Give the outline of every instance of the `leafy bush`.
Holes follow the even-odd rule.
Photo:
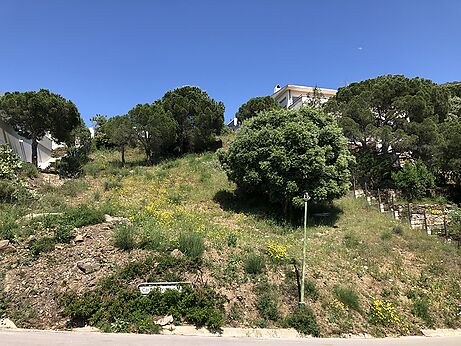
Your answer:
[[[74,237],[73,228],[71,225],[59,224],[55,227],[55,231],[54,238],[56,242],[61,243],[70,243],[70,242]]]
[[[245,269],[246,273],[251,274],[259,274],[263,272],[265,268],[265,264],[264,257],[260,255],[258,255],[252,252],[246,257],[245,262]]]
[[[205,249],[204,240],[203,236],[201,234],[193,232],[182,232],[179,237],[179,250],[192,259],[197,260],[201,258]]]
[[[229,233],[227,237],[227,243],[228,247],[236,247],[237,245],[237,239],[238,239],[236,234],[234,233]]]
[[[286,212],[287,207],[303,205],[303,193],[307,191],[315,202],[328,201],[346,194],[350,186],[350,174],[348,166],[353,159],[347,148],[347,142],[334,117],[325,113],[319,109],[306,107],[299,110],[288,110],[284,109],[262,112],[258,116],[244,122],[241,128],[237,133],[235,139],[230,143],[229,151],[218,151],[219,159],[230,180],[234,181],[242,191],[264,195],[272,202],[283,205]]]
[[[14,201],[14,198],[16,190],[15,182],[10,180],[2,179],[0,179],[0,202],[10,202]]]
[[[370,307],[369,314],[369,319],[371,323],[376,325],[391,326],[399,325],[401,321],[400,317],[397,313],[394,307],[391,303],[387,302],[378,299],[374,299]]]
[[[403,226],[399,225],[397,225],[392,228],[392,233],[399,235],[402,235],[404,230]]]
[[[39,173],[39,171],[37,167],[33,164],[28,162],[23,162],[22,165],[21,171],[21,175],[22,175],[29,178],[34,178],[38,177]]]
[[[31,253],[34,257],[37,257],[42,253],[50,252],[54,250],[55,244],[55,239],[52,237],[42,237],[30,243],[29,248],[29,249]]]
[[[19,216],[17,212],[12,208],[10,209],[2,210],[0,213],[0,239],[6,239],[11,240],[15,237],[15,232],[19,227],[18,223],[16,223],[16,220]],[[0,187],[1,189],[1,184]]]
[[[308,307],[301,307],[287,317],[286,324],[291,327],[296,329],[299,332],[305,335],[311,335],[316,337],[320,336],[320,332],[316,317],[313,311]]]
[[[352,288],[346,287],[342,287],[338,285],[334,287],[334,292],[339,301],[349,308],[357,311],[360,312],[360,306],[358,296],[354,289]]]
[[[153,319],[170,313],[176,321],[185,321],[199,327],[205,326],[211,330],[218,330],[224,325],[223,298],[208,287],[195,290],[189,287],[183,287],[182,291],[168,290],[163,293],[157,290],[152,290],[148,295],[143,296],[136,290],[114,287],[109,292],[100,287],[95,291],[87,291],[81,297],[73,293],[64,295],[59,301],[64,308],[64,314],[70,318],[71,325],[78,325],[91,324],[106,331],[119,332],[156,333],[161,330],[153,326]]]
[[[260,296],[257,301],[256,306],[259,312],[264,319],[275,321],[279,320],[280,316],[280,312],[279,312],[277,303],[271,294],[267,293],[266,293]]]
[[[59,175],[64,177],[73,178],[77,177],[83,172],[83,168],[84,164],[88,161],[88,155],[90,148],[89,144],[81,147],[74,147],[69,149],[66,154],[58,163]]]
[[[11,179],[15,178],[16,173],[21,169],[23,163],[17,154],[6,144],[2,144],[0,147],[0,179]]]
[[[99,208],[95,208],[91,206],[85,205],[81,205],[70,209],[65,212],[63,218],[64,218],[63,222],[73,225],[76,228],[82,227],[88,225],[98,224],[104,222],[105,218],[105,211]]]
[[[408,200],[412,200],[423,197],[428,189],[434,187],[435,183],[435,179],[432,173],[431,173],[420,159],[414,163],[409,161],[404,164],[403,169],[397,172],[392,174],[392,178],[394,181],[396,186]]]
[[[123,224],[118,224],[115,228],[113,234],[114,245],[118,248],[125,250],[133,250],[136,246],[136,234],[135,230],[131,225]]]

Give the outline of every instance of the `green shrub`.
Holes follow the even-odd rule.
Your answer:
[[[179,250],[193,260],[197,260],[201,258],[205,249],[204,240],[203,236],[201,234],[194,232],[182,232],[179,237]]]
[[[118,248],[125,250],[133,250],[136,246],[136,234],[135,230],[132,225],[122,224],[118,224],[115,228],[113,234],[114,245]]]
[[[424,294],[419,292],[415,292],[415,294],[411,297],[413,304],[411,311],[413,315],[420,318],[425,322],[428,327],[433,327],[434,321],[430,313],[430,305],[429,298]]]
[[[16,177],[16,173],[21,169],[23,163],[17,154],[6,144],[2,144],[0,147],[0,179],[13,179]]]
[[[259,274],[263,272],[265,268],[265,264],[264,257],[260,255],[258,255],[252,252],[246,257],[245,262],[245,269],[246,273],[251,274]]]
[[[435,179],[432,173],[431,173],[420,159],[415,162],[407,161],[401,170],[392,174],[392,178],[394,181],[396,186],[408,200],[412,200],[423,197],[428,189],[435,187]]]
[[[40,254],[53,251],[55,246],[55,239],[52,237],[42,237],[33,242],[29,244],[29,249],[31,253],[34,257],[38,257]]]
[[[106,191],[121,188],[122,186],[121,180],[119,178],[117,179],[113,179],[105,180],[103,184],[103,190]]]
[[[16,230],[20,227],[16,221],[19,216],[14,208],[9,208],[0,212],[0,239],[6,239],[11,240],[14,238]]]
[[[298,309],[288,316],[286,320],[286,324],[291,327],[296,329],[299,332],[305,335],[311,335],[316,337],[320,336],[320,333],[316,317],[313,311],[308,307],[303,307]]]
[[[397,225],[392,228],[392,233],[396,234],[397,235],[402,235],[404,230],[403,226],[399,225]]]
[[[277,303],[270,293],[265,293],[260,296],[257,301],[256,306],[261,316],[265,319],[275,321],[279,320],[280,316],[280,312],[279,312]]]
[[[22,175],[29,178],[34,178],[38,177],[39,173],[39,171],[37,167],[33,164],[28,162],[23,162],[22,165],[21,171],[21,175]]]
[[[16,189],[16,187],[13,181],[4,179],[0,179],[0,202],[10,202],[14,201],[14,196]]]
[[[106,331],[119,332],[156,333],[161,330],[152,324],[154,317],[171,314],[177,322],[185,321],[199,327],[206,327],[211,330],[218,330],[224,325],[223,305],[224,299],[210,288],[195,289],[185,286],[182,291],[168,290],[162,293],[158,290],[153,290],[147,296],[142,296],[138,291],[118,286],[113,283],[109,291],[100,286],[94,291],[87,291],[81,297],[74,293],[68,293],[62,296],[59,300],[60,305],[64,307],[64,314],[69,317],[71,326],[88,324],[98,327]]]
[[[105,218],[104,216],[105,214],[104,210],[96,208],[86,205],[79,205],[78,207],[72,208],[66,211],[63,216],[64,222],[77,228],[89,225],[98,224],[104,222]]]
[[[345,246],[346,247],[350,249],[357,248],[360,244],[360,240],[356,234],[352,233],[348,233],[344,236],[343,243]]]
[[[67,153],[57,164],[59,171],[59,175],[65,177],[74,178],[80,175],[83,171],[83,166],[88,160],[88,155],[90,148],[89,144],[85,146],[70,148]]]
[[[150,226],[152,227],[145,227],[145,228],[141,236],[141,240],[139,246],[143,249],[156,251],[161,249],[164,247],[165,243],[165,238],[161,231],[155,227]]]
[[[55,231],[54,238],[56,242],[61,243],[70,243],[70,242],[74,237],[73,227],[69,225],[59,224],[55,227]]]
[[[380,238],[381,240],[386,241],[391,239],[392,237],[393,232],[392,234],[392,232],[388,230],[385,230],[381,233]]]
[[[306,280],[305,283],[305,294],[312,299],[312,301],[316,302],[318,300],[319,296],[319,292],[314,280]]]
[[[234,233],[229,233],[227,237],[227,245],[230,247],[236,247],[237,245],[237,235]]]
[[[342,287],[338,285],[337,284],[334,288],[334,292],[339,301],[349,308],[357,311],[360,312],[360,306],[358,296],[354,289],[352,288],[346,287]]]

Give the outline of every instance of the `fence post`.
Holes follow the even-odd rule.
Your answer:
[[[381,205],[382,203],[380,190],[379,187],[377,191],[378,195],[378,210],[381,212],[383,212],[381,208]]]
[[[427,219],[426,210],[426,206],[423,207],[424,222],[424,226],[426,234],[428,234],[428,228]]]
[[[408,214],[408,221],[410,225],[411,228],[412,213],[411,211],[412,209],[410,203],[407,204]]]
[[[356,180],[354,176],[353,181],[353,196],[355,200],[357,198],[356,187]]]

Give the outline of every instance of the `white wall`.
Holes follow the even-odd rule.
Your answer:
[[[0,122],[0,144],[8,144],[18,155],[23,161],[30,162],[32,161],[32,157],[31,140],[25,138],[21,136],[16,132],[8,125],[1,121]],[[54,160],[51,156],[52,149],[52,145],[53,141],[49,138],[45,136],[38,144],[38,164],[40,168],[45,168]]]

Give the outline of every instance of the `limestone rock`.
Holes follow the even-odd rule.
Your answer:
[[[17,250],[11,245],[9,240],[0,240],[0,253],[9,253],[14,252]]]
[[[83,235],[79,234],[75,237],[75,240],[74,238],[75,243],[80,243],[84,241],[84,239]]]
[[[0,321],[0,329],[17,329],[16,324],[15,326],[14,322],[7,318],[1,318]]]
[[[113,216],[106,214],[104,215],[105,219],[105,222],[112,223],[123,223],[128,222],[128,219],[123,217]]]
[[[171,251],[171,256],[175,258],[180,258],[184,257],[184,255],[179,249],[175,249]]]
[[[100,269],[100,265],[95,260],[91,259],[87,259],[77,262],[77,266],[83,273],[88,274],[98,271]]]
[[[168,315],[161,318],[156,321],[155,320],[155,324],[162,326],[162,327],[172,323],[173,321],[173,317],[172,315]]]

